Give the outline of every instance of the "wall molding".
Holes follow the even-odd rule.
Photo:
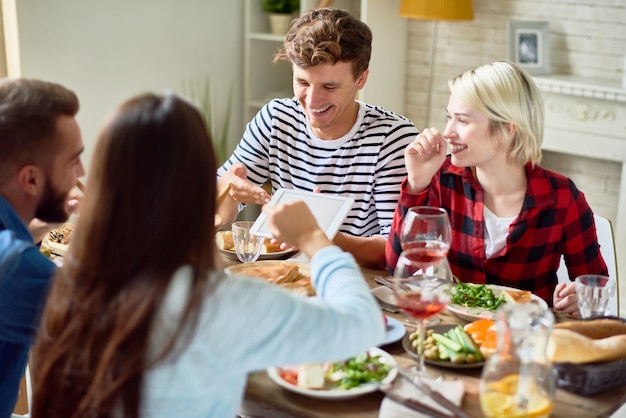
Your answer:
[[[553,75],[555,76],[533,77],[538,87],[542,92],[547,93],[561,94],[562,95],[626,103],[626,88],[622,87],[618,82],[591,80],[581,77],[565,75]]]

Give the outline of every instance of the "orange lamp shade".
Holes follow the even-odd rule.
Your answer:
[[[472,20],[474,19],[472,0],[402,0],[400,5],[399,14],[400,16],[408,18],[426,20],[449,20],[453,21]]]

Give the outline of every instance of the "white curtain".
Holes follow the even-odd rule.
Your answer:
[[[0,10],[0,77],[4,77],[8,76],[15,77],[19,77],[21,73],[20,62],[18,34],[17,21],[16,0],[0,0],[1,5]]]

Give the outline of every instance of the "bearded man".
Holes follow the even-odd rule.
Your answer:
[[[33,341],[50,282],[56,266],[40,252],[29,229],[31,222],[39,220],[39,234],[57,223],[66,221],[75,207],[71,191],[77,184],[77,179],[85,174],[80,157],[83,151],[82,137],[75,116],[79,108],[79,102],[75,93],[58,84],[38,80],[21,78],[0,80],[0,389],[0,418],[10,417],[17,399],[20,382],[25,370],[31,345]]]

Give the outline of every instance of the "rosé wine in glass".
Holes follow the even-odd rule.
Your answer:
[[[423,245],[418,245],[402,252],[398,260],[393,277],[393,288],[398,308],[416,321],[418,331],[420,336],[418,350],[419,363],[417,367],[417,373],[422,375],[427,376],[424,364],[423,349],[423,342],[425,337],[424,322],[429,317],[442,311],[450,303],[450,291],[454,284],[447,260],[441,249],[433,252],[433,247],[424,241]]]

